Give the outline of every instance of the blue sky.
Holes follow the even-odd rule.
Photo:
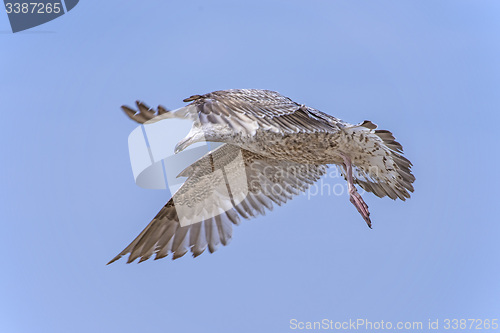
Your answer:
[[[2,233],[3,272],[0,276],[0,332],[291,332],[289,320],[315,321],[327,318],[336,321],[363,318],[373,321],[423,321],[451,318],[500,318],[499,218],[496,212],[499,183],[497,176],[500,72],[499,1],[251,1],[129,2],[114,1],[81,1],[72,11],[55,20],[25,32],[11,34],[7,14],[0,14],[0,106],[1,110],[0,217]],[[231,88],[259,88],[277,90],[288,97],[353,123],[368,119],[393,132],[414,165],[416,191],[407,203],[365,195],[375,229],[369,230],[346,196],[327,195],[301,196],[266,216],[245,222],[234,230],[233,242],[214,254],[125,265],[123,260],[106,267],[105,263],[125,247],[169,199],[166,191],[143,189],[135,185],[128,156],[127,137],[136,126],[118,108],[138,99],[176,109],[190,95]],[[340,179],[325,179],[334,186]]]

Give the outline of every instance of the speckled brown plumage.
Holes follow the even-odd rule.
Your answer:
[[[340,167],[349,185],[350,199],[371,228],[368,208],[354,186],[356,184],[380,197],[405,200],[413,190],[414,177],[411,172],[411,162],[402,155],[402,147],[388,130],[376,130],[377,126],[369,121],[353,125],[315,109],[299,104],[276,92],[256,89],[235,89],[214,92],[203,95],[194,95],[184,100],[190,104],[172,112],[160,106],[157,112],[138,102],[138,112],[124,105],[124,110],[131,119],[141,123],[148,123],[170,118],[190,118],[194,123],[189,135],[176,146],[177,153],[194,143],[202,140],[226,143],[185,169],[181,175],[189,178],[138,237],[114,259],[110,263],[129,253],[128,263],[140,258],[141,262],[155,254],[155,259],[162,258],[171,253],[174,260],[190,251],[198,257],[207,247],[211,253],[221,244],[226,245],[232,237],[232,224],[239,224],[239,217],[250,218],[272,209],[274,203],[280,205],[307,188],[325,173],[329,163]],[[227,186],[229,177],[246,180],[229,189],[230,195],[221,194]],[[188,226],[181,226],[178,214],[180,210],[184,219],[193,219]],[[241,165],[234,166],[235,160],[239,160]]]

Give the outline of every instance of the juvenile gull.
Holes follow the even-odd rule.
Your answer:
[[[347,182],[350,200],[371,229],[370,213],[366,204],[356,189],[355,184],[379,197],[406,200],[414,190],[412,184],[415,179],[411,172],[411,162],[403,156],[403,148],[388,130],[376,130],[377,126],[369,121],[354,125],[307,106],[297,103],[275,91],[252,89],[233,89],[192,96],[183,101],[192,103],[171,112],[160,105],[157,110],[151,109],[141,102],[137,102],[138,112],[126,106],[121,107],[130,118],[140,123],[150,123],[170,118],[185,118],[193,120],[193,126],[187,137],[177,144],[175,152],[179,152],[195,142],[206,141],[225,143],[185,169],[179,176],[188,177],[186,181],[134,241],[107,264],[111,263],[129,253],[128,263],[140,258],[139,262],[147,260],[154,254],[157,260],[171,253],[174,260],[191,251],[195,258],[207,249],[212,253],[220,244],[227,245],[232,236],[232,224],[240,224],[240,216],[246,219],[265,214],[266,209],[272,210],[274,204],[281,205],[309,187],[325,173],[329,164],[337,165]],[[179,215],[179,206],[196,207],[183,213],[182,217],[190,222],[181,226]],[[228,185],[228,177],[246,180],[244,186]],[[237,156],[241,157],[243,167],[234,167],[233,163]],[[219,184],[228,189],[229,195],[221,193]]]

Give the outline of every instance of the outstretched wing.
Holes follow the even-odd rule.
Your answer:
[[[136,103],[138,110],[134,110],[127,106],[122,106],[122,109],[129,118],[141,124],[143,124],[148,121],[160,115],[165,114],[170,111],[164,107],[160,105],[156,111],[147,106],[142,102],[136,100]]]
[[[148,122],[154,122],[173,117],[183,117],[190,118],[196,122],[199,121],[202,126],[206,124],[228,126],[234,134],[254,135],[258,129],[279,133],[318,132],[332,132],[338,130],[335,123],[336,118],[324,116],[321,112],[297,103],[286,97],[274,91],[254,89],[234,89],[230,90],[217,91],[203,95],[195,95],[183,100],[192,103],[184,107],[165,114],[161,114]],[[126,106],[131,112],[135,112]]]
[[[186,181],[135,240],[107,264],[117,260],[129,253],[128,264],[141,257],[140,262],[147,260],[155,253],[155,259],[163,258],[172,252],[174,259],[181,257],[190,250],[195,258],[208,248],[209,252],[214,252],[220,244],[227,245],[232,237],[232,224],[239,224],[241,217],[248,219],[265,213],[265,209],[272,210],[274,204],[280,205],[306,189],[326,172],[327,165],[310,165],[270,159],[229,144],[225,144],[209,153],[183,171],[180,175],[189,177]]]

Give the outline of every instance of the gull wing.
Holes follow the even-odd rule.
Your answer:
[[[232,237],[232,224],[239,225],[241,217],[248,219],[265,214],[266,210],[272,210],[274,204],[281,205],[306,189],[323,175],[327,169],[327,165],[311,165],[271,159],[262,156],[229,144],[225,144],[209,153],[184,170],[180,175],[189,177],[186,181],[140,234],[119,254],[107,264],[111,263],[130,253],[128,263],[140,258],[139,262],[147,260],[154,254],[156,260],[165,257],[171,253],[174,260],[191,251],[195,258],[207,249],[214,253],[220,244],[227,245]],[[181,219],[186,223],[181,226]]]

